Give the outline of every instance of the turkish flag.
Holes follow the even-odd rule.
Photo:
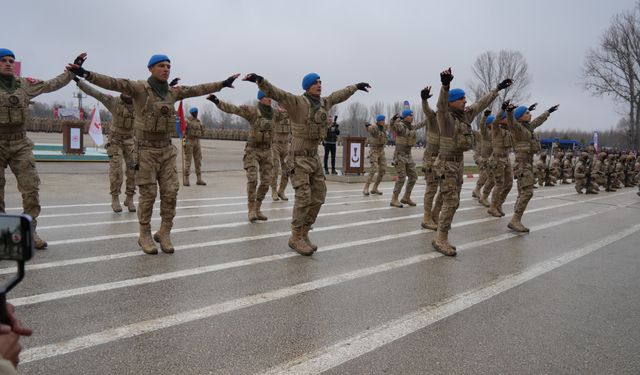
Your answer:
[[[21,62],[19,61],[15,61],[14,64],[14,74],[16,77],[20,77],[21,73]]]

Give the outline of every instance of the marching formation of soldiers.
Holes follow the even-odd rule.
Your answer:
[[[257,84],[257,106],[238,106],[222,101],[213,93],[232,87],[239,74],[232,75],[224,80],[192,86],[179,86],[176,79],[170,82],[171,61],[167,55],[153,55],[146,64],[151,76],[146,80],[118,79],[83,68],[86,54],[79,55],[63,74],[47,82],[15,77],[13,73],[14,53],[0,48],[0,153],[5,169],[8,164],[16,175],[23,198],[24,212],[32,216],[35,229],[40,209],[38,191],[39,182],[31,142],[26,136],[29,100],[37,95],[56,90],[75,80],[81,90],[101,101],[113,116],[107,147],[110,158],[110,189],[113,212],[123,211],[120,202],[121,185],[125,183],[125,207],[131,212],[137,212],[140,230],[138,244],[146,254],[158,254],[157,242],[164,253],[174,253],[170,235],[176,210],[179,183],[176,164],[177,150],[170,141],[175,129],[175,103],[181,99],[204,95],[222,111],[240,116],[249,121],[243,163],[247,178],[248,221],[253,222],[269,220],[260,209],[268,190],[272,189],[272,199],[286,201],[285,188],[289,181],[295,192],[289,247],[302,255],[312,255],[318,248],[308,236],[325,200],[327,189],[318,147],[325,138],[332,122],[328,115],[333,106],[345,101],[358,91],[368,92],[370,85],[362,81],[322,97],[322,81],[317,73],[308,73],[302,80],[303,95],[296,95],[280,89],[259,74],[247,74],[242,80]],[[534,119],[531,114],[537,105],[524,106],[505,101],[496,115],[486,109],[513,80],[506,78],[472,105],[467,106],[465,90],[450,87],[454,77],[451,68],[440,73],[441,86],[435,108],[430,107],[431,87],[425,87],[420,93],[425,120],[414,125],[414,112],[407,109],[393,116],[387,125],[383,114],[376,116],[375,125],[367,125],[371,169],[363,191],[364,195],[383,195],[378,186],[386,172],[384,149],[389,128],[397,134],[393,161],[398,175],[390,202],[392,207],[417,206],[410,196],[418,176],[411,151],[416,144],[416,130],[426,127],[426,144],[423,161],[426,186],[422,227],[436,231],[432,246],[444,255],[456,256],[456,247],[447,240],[454,215],[459,206],[464,166],[463,153],[475,147],[474,159],[480,168],[480,175],[473,192],[479,203],[488,207],[488,214],[498,217],[505,216],[503,205],[516,179],[518,195],[508,227],[515,232],[528,233],[521,219],[536,187],[575,182],[577,193],[597,194],[601,188],[610,191],[626,186],[636,186],[640,177],[640,162],[631,154],[581,153],[575,162],[572,153],[555,152],[549,159],[543,152],[534,166],[534,155],[540,152],[540,141],[535,132],[559,106],[552,106]],[[185,133],[184,186],[189,186],[190,163],[193,159],[198,185],[207,185],[202,177],[200,139],[206,131],[198,119],[198,108],[191,108]],[[160,194],[160,228],[151,235],[151,217],[158,190]],[[4,167],[0,184],[0,209],[4,211]],[[90,84],[122,93],[116,97],[97,91]],[[46,248],[46,243],[34,232],[35,248]],[[137,186],[140,196],[137,209],[132,200]],[[477,132],[470,125],[477,117],[481,117]]]

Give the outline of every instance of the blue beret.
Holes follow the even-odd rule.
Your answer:
[[[401,116],[402,118],[406,118],[408,116],[413,115],[413,111],[409,109],[405,109],[404,111],[403,109]]]
[[[528,111],[528,107],[526,106],[520,106],[516,108],[514,112],[515,119],[519,119],[521,117]]]
[[[489,115],[486,120],[485,123],[485,125],[489,125],[489,124],[493,123],[493,122],[495,118],[495,116],[493,115]]]
[[[453,102],[461,99],[465,97],[465,93],[464,90],[457,88],[453,89],[452,89],[449,91],[448,102]]]
[[[14,58],[15,60],[15,56],[14,54],[11,50],[3,48],[0,48],[0,58],[7,56],[10,56]]]
[[[310,73],[305,76],[304,77],[302,81],[302,87],[305,91],[309,89],[316,81],[320,79],[320,76],[316,73]]]
[[[380,114],[376,116],[376,122],[384,121],[385,120],[385,116],[381,114]]]
[[[264,92],[262,90],[258,90],[257,97],[258,100],[260,100],[266,96]]]
[[[158,63],[165,61],[170,62],[170,60],[168,56],[166,55],[160,54],[156,54],[150,57],[147,67],[150,68]]]
[[[198,108],[196,107],[192,107],[189,109],[189,113],[198,113]]]

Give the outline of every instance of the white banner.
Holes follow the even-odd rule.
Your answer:
[[[351,168],[359,168],[362,166],[361,153],[361,149],[362,145],[361,143],[353,142],[355,143],[350,143],[350,158],[349,164]]]
[[[59,118],[72,120],[74,119],[78,120],[80,119],[79,110],[75,108],[59,108],[58,111]]]
[[[104,142],[103,140],[102,129],[100,121],[100,117],[99,112],[97,104],[93,109],[91,121],[89,129],[89,134],[97,146],[101,146]]]
[[[81,143],[80,136],[81,138],[80,128],[70,128],[70,148],[74,150],[79,150],[81,147]]]

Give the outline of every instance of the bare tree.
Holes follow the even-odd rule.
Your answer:
[[[506,89],[501,91],[497,100],[493,102],[491,108],[495,113],[502,102],[508,99],[517,104],[528,104],[524,102],[530,99],[530,95],[528,90],[531,82],[531,78],[528,69],[528,65],[524,56],[521,52],[513,50],[501,50],[497,53],[493,51],[487,51],[478,56],[473,65],[472,70],[474,78],[470,84],[472,97],[474,101],[479,99],[488,92],[493,89],[503,80],[509,78],[513,79],[513,85]]]
[[[385,106],[383,102],[376,102],[370,106],[369,112],[372,117],[374,117],[380,114],[384,114],[384,108]],[[376,119],[371,119],[372,123]]]
[[[610,95],[615,100],[626,107],[627,119],[624,125],[627,135],[628,145],[636,149],[640,148],[640,10],[640,2],[633,9],[625,11],[614,16],[609,27],[602,35],[599,45],[587,52],[582,77],[585,89],[596,95]]]
[[[366,136],[367,134],[364,125],[368,120],[369,111],[365,105],[359,102],[350,102],[346,109],[346,118],[340,122],[341,130],[341,135],[360,136]]]

